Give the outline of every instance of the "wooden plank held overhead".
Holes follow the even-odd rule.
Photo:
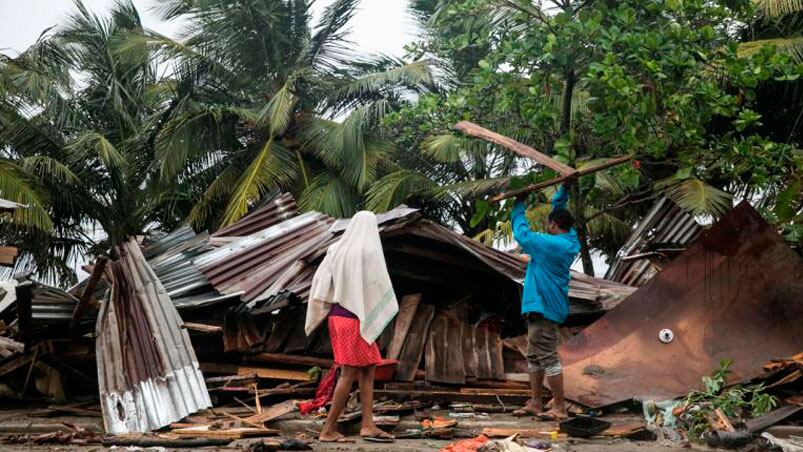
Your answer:
[[[454,127],[454,129],[473,137],[482,139],[509,149],[519,155],[529,158],[542,165],[554,170],[563,176],[569,176],[577,173],[577,170],[554,159],[530,147],[510,138],[484,128],[468,121],[460,121]]]
[[[587,175],[625,163],[631,160],[630,155],[613,158],[601,163],[584,167],[570,175],[563,175],[540,183],[532,184],[522,188],[506,192],[500,193],[490,198],[490,201],[494,203],[510,198],[542,190],[542,189],[569,181],[573,179]]]

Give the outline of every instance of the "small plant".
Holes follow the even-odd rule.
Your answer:
[[[702,434],[710,428],[709,419],[713,417],[716,410],[720,410],[726,417],[737,419],[760,416],[769,412],[778,405],[778,398],[766,393],[762,384],[749,387],[741,386],[734,386],[726,388],[726,376],[731,373],[730,368],[733,360],[722,360],[718,368],[710,375],[702,378],[704,390],[690,392],[682,402],[683,414],[680,418],[680,425],[686,429],[690,437],[700,438]]]

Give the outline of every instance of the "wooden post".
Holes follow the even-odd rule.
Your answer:
[[[73,312],[70,327],[71,334],[77,331],[83,316],[83,313],[91,298],[104,272],[108,259],[102,256],[97,259],[90,277],[78,302]]]

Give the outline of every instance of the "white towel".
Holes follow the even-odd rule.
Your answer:
[[[333,304],[338,304],[356,315],[360,321],[360,334],[369,344],[375,341],[398,312],[398,303],[391,283],[383,253],[376,217],[372,212],[360,211],[353,217],[340,240],[329,247],[326,255],[313,278],[306,316],[305,331],[308,336],[318,327],[328,314]]]

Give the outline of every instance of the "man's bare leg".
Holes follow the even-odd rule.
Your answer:
[[[328,442],[335,441],[345,436],[337,431],[337,422],[345,407],[354,381],[358,372],[357,368],[351,367],[343,366],[337,383],[335,388],[331,405],[324,425],[319,437],[320,441]]]
[[[556,375],[547,377],[552,395],[553,396],[551,409],[543,414],[558,419],[564,419],[568,417],[564,395],[563,379],[562,372]]]
[[[522,409],[514,411],[513,414],[518,416],[535,415],[541,414],[543,410],[544,374],[545,376],[544,370],[538,370],[533,372],[529,372],[530,385],[532,393],[532,397]]]

